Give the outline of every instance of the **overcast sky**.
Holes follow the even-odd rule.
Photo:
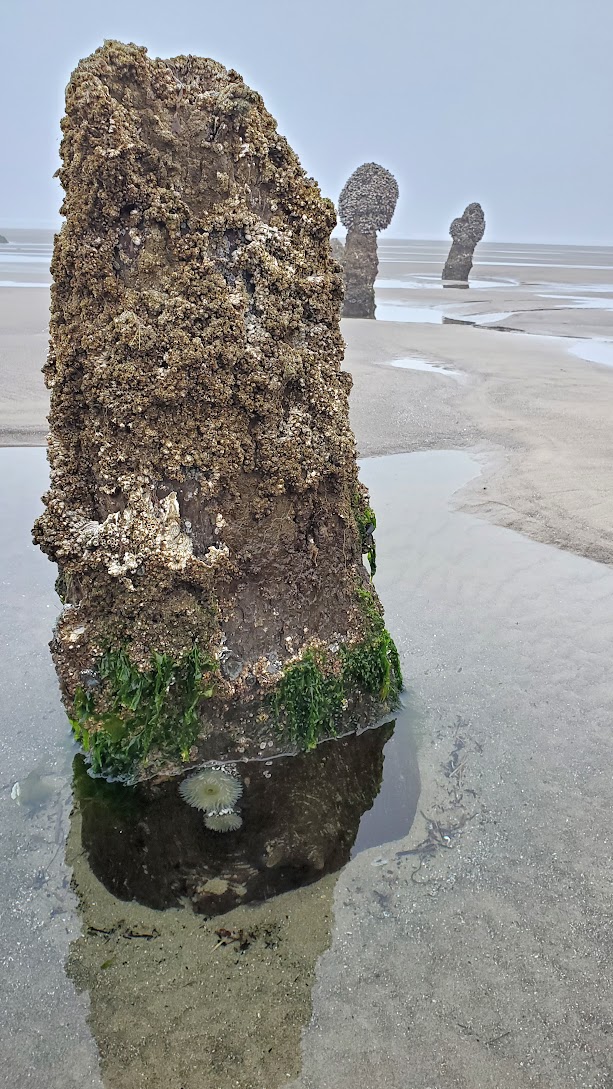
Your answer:
[[[58,164],[59,128],[65,84],[75,64],[109,37],[145,44],[153,55],[201,54],[235,68],[259,91],[306,168],[335,201],[347,176],[361,162],[375,160],[394,171],[402,194],[388,236],[444,239],[451,219],[471,200],[484,205],[489,240],[613,243],[613,0],[162,0],[4,0],[1,28],[0,100],[2,104],[0,194],[0,226],[57,226],[60,191],[52,176]]]

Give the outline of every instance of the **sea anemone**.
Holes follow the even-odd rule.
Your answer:
[[[205,816],[204,821],[205,827],[216,832],[229,832],[238,830],[242,825],[242,817],[232,809],[226,809],[217,813]]]
[[[179,786],[179,791],[185,801],[190,805],[205,812],[209,816],[219,814],[224,810],[230,809],[240,797],[243,789],[242,784],[235,776],[221,768],[207,768],[182,781]]]

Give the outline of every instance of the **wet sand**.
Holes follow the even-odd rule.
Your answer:
[[[613,692],[609,663],[613,624],[613,572],[608,567],[535,542],[452,509],[454,495],[472,478],[480,481],[478,465],[465,454],[440,451],[369,460],[362,474],[376,502],[382,547],[379,586],[391,628],[399,637],[412,696],[428,724],[421,736],[422,815],[408,838],[384,853],[387,866],[364,854],[345,869],[336,887],[333,943],[318,965],[313,1017],[303,1041],[304,1067],[295,1089],[408,1089],[494,1089],[539,1086],[607,1088],[612,1076],[613,949],[609,924],[613,879],[610,862],[613,785],[610,772],[610,710]],[[433,855],[424,850],[435,839]]]
[[[47,429],[46,419],[49,408],[49,394],[45,387],[41,371],[46,359],[48,345],[49,289],[45,286],[28,288],[0,288],[0,446],[45,445]]]
[[[548,338],[451,325],[425,325],[351,320],[342,323],[347,346],[346,365],[354,377],[351,418],[363,456],[432,448],[481,447],[485,479],[462,496],[462,506],[490,520],[540,540],[610,564],[613,558],[613,370],[582,361]],[[407,370],[390,366],[391,361],[412,356],[463,372],[468,380],[461,384],[444,375]]]

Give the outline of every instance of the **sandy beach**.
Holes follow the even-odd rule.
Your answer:
[[[17,1039],[14,1083],[56,1089],[68,1085],[128,1089],[137,1084],[175,1089],[356,1089],[532,1089],[537,1086],[608,1088],[613,1072],[610,1049],[613,955],[608,929],[611,897],[610,650],[613,631],[613,546],[611,485],[613,390],[613,251],[554,247],[482,247],[471,291],[442,289],[436,276],[445,244],[388,242],[383,246],[378,293],[381,321],[343,321],[347,368],[355,378],[350,408],[366,481],[378,516],[378,590],[400,652],[408,691],[397,731],[413,730],[422,784],[417,817],[409,834],[361,852],[339,874],[258,905],[204,921],[186,907],[160,912],[115,897],[94,877],[82,846],[79,807],[71,811],[71,749],[47,648],[57,604],[53,567],[29,546],[29,531],[46,478],[42,447],[48,398],[39,372],[46,354],[47,287],[0,288],[1,400],[0,437],[1,453],[7,517],[1,532],[8,606],[1,677],[14,720],[3,741],[4,787],[0,795],[7,861],[0,866],[7,963],[12,971],[1,1034]],[[243,956],[218,942],[218,927],[250,929],[255,937]],[[10,797],[15,780],[30,781],[45,798],[28,808]],[[596,345],[603,363],[588,361]]]

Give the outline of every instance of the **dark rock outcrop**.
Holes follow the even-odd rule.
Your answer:
[[[399,193],[397,182],[392,174],[385,168],[375,163],[367,163],[357,168],[347,181],[339,197],[339,218],[347,230],[344,255],[345,289],[343,316],[373,318],[375,314],[374,284],[378,269],[377,242],[377,232],[388,227],[394,213]]]
[[[466,208],[461,216],[453,220],[450,227],[450,233],[452,240],[452,245],[442,275],[443,281],[468,282],[470,272],[472,268],[474,251],[478,243],[482,240],[485,230],[485,219],[482,207],[479,203],[471,203]]]
[[[51,645],[66,707],[95,773],[130,778],[171,774],[204,761],[310,748],[325,736],[373,722],[393,704],[400,682],[397,656],[361,558],[371,547],[372,513],[357,475],[356,450],[348,413],[349,375],[342,371],[343,343],[338,326],[343,282],[329,245],[335,210],[307,176],[258,95],[217,62],[192,56],[150,60],[144,48],[110,41],[77,66],[68,85],[61,151],[65,222],[55,242],[47,383],[52,392],[49,453],[51,484],[34,538],[59,568],[58,588],[65,605]],[[393,204],[380,185],[375,226],[389,221]]]

